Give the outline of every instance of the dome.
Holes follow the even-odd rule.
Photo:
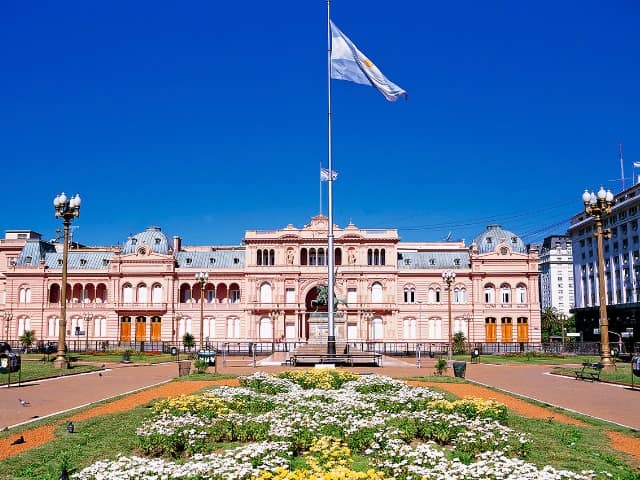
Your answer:
[[[169,254],[170,244],[168,237],[162,232],[160,227],[150,226],[144,231],[129,237],[122,250],[122,254],[134,253],[142,245],[148,245],[154,253],[165,254]]]
[[[499,225],[488,225],[486,230],[475,238],[473,242],[476,244],[479,253],[484,253],[493,252],[500,243],[502,242],[511,248],[512,251],[518,253],[526,253],[526,247],[521,238],[512,232],[504,229]]]

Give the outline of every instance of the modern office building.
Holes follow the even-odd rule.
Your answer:
[[[640,218],[640,185],[636,185],[615,195],[611,213],[604,218],[603,225],[610,233],[610,238],[605,238],[603,252],[605,268],[605,290],[611,343],[621,339],[629,345],[639,340],[638,319],[640,314],[640,233],[638,229]],[[594,236],[594,219],[583,211],[571,218],[569,232],[573,252],[575,295],[576,330],[582,332],[585,340],[599,341],[599,297],[597,240]]]
[[[569,237],[565,235],[555,235],[544,238],[540,252],[539,268],[540,272],[540,296],[541,306],[543,310],[550,307],[560,314],[570,315],[570,311],[574,306],[574,286],[572,245]]]
[[[92,347],[100,342],[115,344],[176,342],[187,332],[210,343],[241,341],[275,342],[308,340],[309,318],[315,307],[316,288],[327,283],[327,217],[320,215],[301,228],[290,225],[280,229],[246,231],[242,245],[226,246],[209,245],[199,246],[184,245],[179,236],[169,237],[158,227],[151,227],[127,239],[121,247],[84,246],[73,243],[68,255],[67,332],[69,341],[84,341]],[[540,342],[540,312],[537,250],[528,250],[518,235],[492,224],[471,242],[401,242],[396,229],[365,229],[350,225],[335,228],[336,296],[342,300],[337,309],[340,320],[342,340],[400,342],[408,341],[447,342],[449,331],[449,294],[451,301],[451,332],[462,332],[472,342]],[[33,231],[8,231],[0,244],[0,318],[4,319],[4,339],[16,339],[26,330],[33,330],[37,340],[56,341],[58,337],[63,256],[61,242],[45,241]],[[450,292],[441,275],[447,269],[456,273]],[[194,275],[205,271],[208,277],[202,290]]]

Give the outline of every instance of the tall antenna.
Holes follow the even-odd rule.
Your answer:
[[[624,167],[623,156],[622,143],[619,143],[619,154],[621,173],[621,177],[622,191],[626,190],[625,189],[625,184]]]

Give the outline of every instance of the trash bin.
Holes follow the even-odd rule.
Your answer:
[[[202,350],[198,351],[198,359],[206,361],[209,366],[211,366],[215,365],[216,357],[216,351],[214,350]]]
[[[189,375],[190,371],[191,363],[190,361],[179,361],[178,364],[179,372],[179,376],[185,376]]]
[[[466,366],[466,361],[454,361],[453,364],[454,376],[460,378],[465,378]]]
[[[632,359],[631,367],[632,365],[632,371],[633,375],[640,377],[640,356],[637,356]]]

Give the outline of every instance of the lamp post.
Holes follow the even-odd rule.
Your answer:
[[[448,297],[448,360],[450,361],[452,358],[452,318],[451,295],[451,286],[455,280],[456,275],[454,271],[450,270],[442,272],[442,277],[444,281],[447,285]]]
[[[200,272],[195,274],[195,279],[199,282],[200,286],[200,351],[204,350],[204,296],[206,283],[208,280],[208,272]]]
[[[279,314],[278,310],[276,309],[270,311],[269,315],[271,320],[272,334],[272,353],[275,352],[276,346],[275,348],[276,340],[276,324]]]
[[[53,363],[55,368],[68,368],[68,363],[65,352],[66,334],[66,301],[69,235],[69,231],[72,219],[79,216],[81,201],[81,197],[77,194],[69,199],[64,192],[54,198],[53,202],[55,213],[55,218],[63,218],[63,229],[64,233],[63,242],[62,275],[61,298],[61,311],[59,323],[58,348],[56,358]]]
[[[8,344],[9,340],[9,326],[11,321],[13,317],[13,314],[9,312],[4,312],[3,315],[3,319],[5,323],[5,333],[6,341]]]
[[[603,218],[610,213],[613,202],[613,195],[610,191],[606,191],[601,186],[597,194],[585,190],[582,196],[582,200],[585,207],[585,213],[594,219],[595,229],[594,235],[597,240],[598,275],[599,291],[600,322],[599,326],[601,341],[601,362],[604,366],[605,371],[613,370],[615,366],[611,361],[608,334],[608,323],[605,284],[603,242],[603,238],[610,238],[611,234],[610,229],[603,229]]]
[[[557,316],[561,323],[561,338],[562,350],[564,353],[565,347],[565,331],[566,331],[565,327],[565,323],[567,318],[566,314],[560,312]]]
[[[91,313],[85,313],[83,316],[84,321],[85,333],[86,342],[85,349],[86,353],[88,351],[89,339],[88,341],[89,325],[90,323],[93,319],[93,314]],[[95,334],[95,328],[94,330],[94,336]]]

